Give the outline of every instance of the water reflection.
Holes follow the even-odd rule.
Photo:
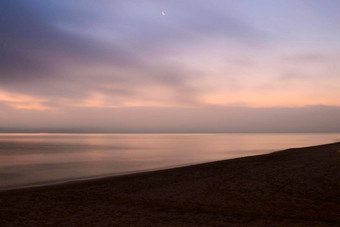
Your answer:
[[[12,187],[59,181],[70,179],[121,173],[189,164],[261,154],[288,148],[314,145],[335,142],[340,139],[340,134],[0,134],[0,188]]]

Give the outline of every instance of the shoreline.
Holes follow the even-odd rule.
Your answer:
[[[12,189],[0,191],[0,226],[21,225],[29,222],[28,226],[41,225],[92,225],[90,224],[123,226],[130,225],[146,226],[151,225],[158,226],[255,225],[283,225],[298,224],[333,225],[340,224],[340,165],[339,158],[340,142],[329,144],[309,147],[288,149],[267,154],[218,161],[160,170],[133,173],[125,175],[113,176],[33,187]]]
[[[0,193],[3,192],[18,190],[25,189],[36,188],[60,185],[78,183],[89,181],[105,179],[109,178],[113,178],[132,175],[142,173],[146,173],[159,171],[166,170],[174,169],[191,166],[194,165],[198,165],[206,163],[207,162],[202,162],[204,163],[185,164],[181,165],[177,165],[152,169],[137,170],[135,171],[121,172],[113,174],[107,174],[95,176],[84,177],[67,179],[63,180],[50,181],[33,184],[21,185],[15,186],[11,186],[0,188]],[[249,157],[251,156],[247,156],[245,157]]]
[[[102,180],[133,175],[138,174],[147,173],[151,173],[161,171],[173,170],[175,169],[188,167],[207,164],[211,163],[220,162],[237,159],[259,156],[275,153],[280,151],[273,151],[269,153],[238,157],[234,158],[205,162],[197,163],[190,163],[186,164],[163,167],[152,169],[148,169],[117,173],[115,174],[111,174],[94,176],[75,178],[68,179],[62,180],[50,181],[33,184],[22,185],[16,186],[12,186],[1,188],[0,186],[0,193],[3,192],[25,189],[37,188],[53,186],[68,184],[79,183],[90,181]],[[289,148],[284,150],[295,149],[299,149],[297,148]],[[303,146],[299,148],[304,148]],[[319,146],[321,145],[316,145]]]
[[[340,143],[340,139],[339,142],[335,142],[327,144],[320,145],[316,145],[305,147],[300,147],[290,148],[278,151],[272,151],[269,153],[257,154],[226,159],[212,161],[206,162],[193,163],[189,163],[163,167],[148,169],[137,170],[133,171],[121,172],[110,174],[105,174],[101,175],[75,178],[69,178],[69,179],[49,181],[33,183],[34,184],[28,184],[18,185],[14,186],[0,187],[0,193],[3,192],[17,190],[43,187],[59,185],[76,183],[80,183],[86,181],[100,180],[102,179],[113,178],[132,175],[141,173],[145,173],[161,171],[193,166],[205,164],[231,160],[252,157],[266,155],[287,150],[314,147]]]
[[[107,136],[114,142],[107,142],[105,135],[101,135],[105,140],[105,144],[100,145],[95,143],[96,137],[91,136],[91,140],[85,142],[80,138],[88,138],[79,135],[73,139],[72,134],[64,134],[71,136],[61,137],[54,135],[38,137],[24,134],[18,137],[3,137],[0,145],[3,159],[0,187],[0,191],[23,188],[58,184],[73,181],[88,180],[106,177],[129,174],[137,172],[151,171],[189,165],[268,153],[292,147],[296,148],[330,143],[339,142],[340,134],[314,134],[310,135],[297,133],[286,135],[265,134],[257,135],[253,133],[239,135],[226,133],[210,140],[215,134],[188,135],[184,140],[182,136],[176,149],[172,149],[166,144],[174,142],[179,138],[169,134],[164,137],[160,135],[152,136],[143,135],[135,137],[124,136],[123,143],[117,141],[115,136]],[[122,160],[138,149],[149,146],[153,149],[166,149],[166,155],[146,151],[146,156],[141,159],[133,157]],[[84,151],[96,150],[100,149],[94,161],[90,155],[84,155]],[[143,138],[147,139],[138,145],[130,145],[128,141]],[[26,139],[29,147],[25,148],[26,144],[17,143],[24,138]],[[50,152],[43,151],[46,145]],[[54,146],[56,139],[61,142]],[[200,143],[205,145],[201,147],[196,145]],[[190,140],[197,141],[190,145]],[[154,144],[154,140],[162,142]],[[118,148],[119,152],[111,152]],[[60,148],[62,152],[58,155]],[[66,157],[63,152],[67,153]],[[132,149],[128,149],[129,145]]]

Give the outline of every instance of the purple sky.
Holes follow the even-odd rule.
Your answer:
[[[7,0],[0,4],[0,132],[33,131],[54,131],[157,132],[340,132],[340,2],[336,0],[222,0],[203,1],[199,0],[160,0],[128,1],[124,0],[78,1],[73,0],[45,1]]]

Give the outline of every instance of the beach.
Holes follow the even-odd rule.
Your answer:
[[[292,149],[261,155],[213,162],[171,169],[84,181],[46,186],[12,190],[0,192],[0,226],[302,226],[340,226],[340,161],[339,157],[340,143],[334,143],[318,146]]]

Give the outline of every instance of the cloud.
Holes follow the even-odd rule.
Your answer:
[[[32,96],[57,99],[74,99],[75,103],[80,100],[93,98],[93,94],[100,93],[106,97],[108,105],[114,105],[128,101],[133,102],[153,102],[178,103],[198,103],[196,94],[200,93],[200,89],[190,84],[199,77],[199,70],[189,68],[180,63],[172,63],[165,60],[161,64],[157,62],[158,56],[162,59],[162,54],[151,53],[149,49],[158,50],[169,45],[173,46],[191,43],[191,38],[205,34],[209,37],[212,33],[223,34],[228,33],[228,37],[236,40],[254,36],[255,31],[241,22],[224,15],[205,10],[201,6],[181,4],[181,7],[176,6],[177,12],[173,13],[171,22],[165,22],[153,21],[154,17],[150,13],[154,6],[152,2],[143,4],[135,3],[141,7],[140,12],[134,11],[133,3],[114,2],[104,11],[105,5],[89,3],[92,8],[82,7],[76,3],[61,2],[61,4],[51,3],[51,5],[37,1],[30,3],[23,1],[12,1],[4,3],[1,13],[2,22],[0,31],[3,39],[1,47],[0,66],[0,89],[9,92],[15,92]],[[110,35],[97,37],[80,31],[87,30],[91,32],[92,27],[106,30]],[[154,94],[143,97],[150,89],[163,90],[164,97]],[[113,42],[102,42],[102,39],[113,37]],[[114,39],[114,34],[118,34],[120,39]]]
[[[313,80],[316,81],[321,81],[313,84],[317,85],[325,81],[334,83],[337,79],[339,74],[339,67],[338,63],[340,58],[339,54],[335,52],[300,52],[298,53],[287,54],[280,57],[281,67],[281,72],[279,78],[283,81],[296,81],[300,80],[305,82]]]
[[[147,107],[103,108],[92,108],[72,107],[64,108],[63,111],[35,112],[31,110],[23,110],[18,113],[15,109],[8,107],[4,109],[0,113],[0,132],[71,132],[147,132],[151,133],[160,132],[190,132],[194,133],[235,132],[335,132],[339,132],[340,118],[340,107],[324,106],[312,106],[293,108],[256,108],[233,106],[235,107],[207,106],[208,107],[190,108],[156,107]],[[28,117],[31,121],[25,121]]]
[[[281,58],[288,63],[297,63],[299,64],[304,63],[308,64],[319,63],[328,63],[326,62],[331,61],[337,56],[332,56],[332,54],[321,53],[315,52],[310,52],[306,53],[302,53],[286,55]]]
[[[275,65],[265,59],[271,56],[272,49],[266,49],[273,42],[277,42],[266,29],[262,30],[257,28],[258,22],[238,11],[241,7],[226,1],[213,1],[210,5],[205,1],[156,1],[152,0],[146,1],[69,1],[63,0],[51,2],[34,0],[30,2],[20,0],[4,2],[0,10],[0,31],[1,35],[0,52],[0,92],[4,93],[30,97],[31,105],[28,101],[22,104],[2,99],[6,104],[19,108],[39,108],[50,108],[61,109],[68,106],[81,106],[107,108],[132,106],[197,107],[211,104],[246,103],[254,106],[285,105],[294,104],[299,92],[311,97],[305,87],[312,88],[299,84],[302,89],[290,92],[288,83],[281,88],[281,82],[288,79],[284,76],[276,80],[278,75],[290,74],[289,78],[302,75],[310,75],[309,71],[316,71],[314,66],[307,70],[309,62],[321,61],[328,62],[327,58],[321,59],[323,52],[308,53],[297,56],[291,56]],[[306,98],[300,98],[298,104],[312,104],[305,102]],[[317,73],[327,72],[320,66]],[[161,11],[167,11],[166,17],[161,15]],[[281,97],[288,97],[282,105]],[[331,73],[336,76],[337,67]],[[329,87],[327,83],[319,91]],[[334,106],[335,101],[325,103]],[[329,98],[328,96],[322,99],[320,103]],[[333,94],[332,100],[339,97]],[[277,87],[280,94],[275,94]],[[236,60],[243,57],[243,61]]]

